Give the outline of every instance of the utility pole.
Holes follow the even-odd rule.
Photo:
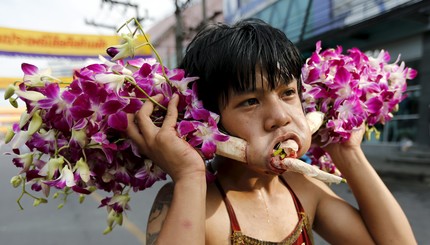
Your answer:
[[[130,3],[130,1],[129,0],[125,1],[111,0],[101,0],[101,7],[103,7],[103,5],[108,4],[110,5],[110,9],[117,6],[121,6],[125,9],[123,9],[124,14],[126,13],[129,8],[130,8],[134,9],[135,13],[135,17],[139,23],[145,20],[149,20],[150,18],[147,11],[145,12],[145,16],[140,16],[139,11],[139,6],[138,4]],[[114,31],[116,31],[117,27],[113,25],[109,25],[101,22],[98,22],[94,20],[85,19],[85,23],[88,25],[92,25],[92,26],[105,28],[110,29]]]
[[[176,66],[177,66],[181,63],[183,56],[183,49],[184,31],[182,19],[182,6],[180,6],[179,0],[175,0],[175,13],[176,23],[175,36],[175,40],[176,46],[175,44],[176,50]]]
[[[202,0],[202,20],[203,18],[202,22],[203,26],[206,25],[207,20],[206,5],[206,0]]]

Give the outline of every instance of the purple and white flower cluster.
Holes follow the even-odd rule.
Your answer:
[[[226,141],[229,137],[221,134],[217,127],[218,115],[206,110],[197,99],[195,86],[190,84],[198,77],[187,77],[182,69],[167,69],[154,59],[137,58],[126,61],[122,59],[112,62],[100,57],[101,63],[92,64],[75,71],[72,83],[63,86],[53,77],[30,64],[21,64],[24,75],[23,81],[9,87],[4,97],[14,104],[19,99],[25,102],[26,110],[19,123],[15,123],[5,138],[13,150],[13,163],[22,170],[11,181],[14,187],[22,186],[23,193],[35,198],[35,205],[46,202],[51,189],[58,189],[60,194],[67,195],[74,192],[84,195],[97,190],[105,190],[109,196],[102,200],[100,206],[106,206],[108,210],[108,227],[106,232],[110,231],[115,224],[121,224],[123,210],[128,209],[129,191],[140,191],[152,186],[157,181],[165,178],[165,173],[150,160],[139,154],[135,145],[124,133],[128,125],[127,113],[136,113],[145,102],[150,100],[157,105],[152,116],[154,124],[161,124],[166,113],[167,104],[174,93],[178,94],[180,99],[178,108],[179,116],[177,127],[178,135],[200,150],[205,158],[212,158],[215,152],[217,141]],[[42,191],[44,197],[36,197],[25,190],[25,185],[30,185],[32,190],[37,192]],[[150,98],[158,94],[164,94],[164,100],[158,103]]]
[[[303,105],[306,112],[317,111],[323,112],[325,116],[323,125],[316,134],[324,145],[332,143],[343,142],[348,140],[352,132],[365,122],[366,130],[376,132],[374,125],[380,123],[384,124],[393,117],[392,112],[397,110],[399,103],[404,99],[407,86],[406,80],[415,78],[417,74],[416,70],[406,67],[404,62],[399,63],[399,58],[393,63],[389,65],[390,57],[389,53],[383,50],[379,52],[376,58],[367,55],[356,48],[349,49],[347,54],[342,54],[343,49],[340,45],[335,49],[322,50],[320,40],[316,45],[316,50],[306,62],[302,69],[303,93]],[[334,173],[334,167],[330,166],[331,158],[321,149],[315,149],[314,145],[309,154],[313,163],[330,172]]]

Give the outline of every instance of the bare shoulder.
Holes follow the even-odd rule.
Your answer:
[[[174,184],[170,182],[164,185],[159,191],[155,199],[150,212],[147,224],[147,235],[146,244],[150,245],[155,243],[160,231],[167,214],[167,212],[171,204],[173,196]]]
[[[228,213],[220,191],[216,186],[214,182],[207,184],[206,209],[206,231],[205,235],[206,239],[206,244],[229,244],[231,232],[230,227],[230,221]]]
[[[308,176],[299,173],[291,172],[287,172],[283,174],[283,176],[289,185],[300,201],[312,224],[314,219],[316,212],[317,207],[320,201],[326,197],[331,196],[336,198],[336,195],[327,184]]]
[[[320,195],[324,195],[328,193],[332,194],[332,192],[329,186],[323,182],[311,177],[295,172],[287,171],[283,176],[294,191],[298,196],[306,196],[319,197]]]

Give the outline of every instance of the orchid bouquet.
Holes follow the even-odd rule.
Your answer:
[[[165,68],[156,51],[149,42],[137,21],[138,28],[123,35],[124,43],[107,49],[107,53],[112,57],[111,62],[100,55],[100,63],[92,64],[74,72],[73,81],[61,87],[62,82],[45,71],[39,71],[38,67],[27,63],[22,64],[23,80],[9,86],[4,96],[16,107],[18,98],[26,104],[26,110],[21,117],[20,123],[15,123],[5,136],[5,141],[10,144],[14,154],[13,163],[22,170],[10,180],[14,187],[22,186],[22,193],[17,202],[22,210],[20,202],[24,194],[34,198],[34,206],[47,202],[51,189],[59,190],[53,197],[63,196],[64,202],[68,195],[74,192],[80,194],[80,202],[87,195],[96,190],[103,190],[110,194],[101,201],[100,207],[107,206],[108,216],[106,233],[111,231],[114,225],[122,223],[123,213],[129,206],[129,191],[140,191],[150,187],[158,180],[165,179],[166,174],[150,160],[139,154],[137,148],[125,134],[128,122],[126,113],[136,113],[144,102],[149,100],[157,105],[152,117],[154,124],[161,124],[166,113],[166,107],[173,94],[178,94],[180,99],[178,110],[180,114],[178,119],[177,130],[180,137],[186,140],[208,159],[214,157],[217,141],[226,141],[229,137],[220,133],[217,127],[218,116],[202,107],[202,103],[197,99],[195,86],[188,86],[198,77],[185,77],[185,70]],[[134,54],[134,50],[142,45],[149,45],[159,60],[152,58],[146,59],[140,58],[124,59]],[[25,189],[28,184],[34,192],[43,192],[43,197],[36,197]],[[164,100],[158,103],[150,97],[159,94],[164,94]],[[137,31],[146,38],[146,42],[142,44],[137,43]],[[120,28],[128,28],[130,21]],[[62,202],[58,208],[64,207]],[[21,151],[26,146],[26,152]]]
[[[316,50],[306,62],[302,69],[303,93],[303,105],[306,112],[321,111],[324,115],[323,125],[315,135],[322,142],[323,146],[332,143],[344,142],[348,140],[352,132],[358,128],[364,123],[366,127],[366,135],[369,139],[372,131],[378,139],[380,134],[374,125],[379,123],[383,124],[391,119],[399,104],[406,97],[405,92],[407,87],[406,80],[415,78],[417,74],[416,70],[405,66],[404,62],[399,63],[399,57],[394,63],[389,64],[390,54],[382,49],[376,57],[367,55],[356,48],[349,49],[347,54],[342,54],[342,47],[338,45],[337,49],[327,49],[322,51],[320,40],[316,45]],[[313,164],[328,172],[332,173],[336,171],[329,155],[319,146],[313,145],[308,153]]]

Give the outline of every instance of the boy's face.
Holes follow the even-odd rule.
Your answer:
[[[241,93],[235,93],[230,90],[228,103],[223,107],[221,107],[221,122],[226,131],[232,135],[243,139],[248,142],[247,155],[247,162],[249,166],[260,171],[279,174],[280,172],[270,167],[270,160],[273,150],[278,143],[292,138],[299,145],[298,155],[301,156],[310,148],[311,134],[302,108],[297,86],[297,80],[292,80],[288,85],[284,84],[279,85],[273,90],[267,89],[267,81],[265,77],[257,76],[256,87],[256,91],[245,91]]]

